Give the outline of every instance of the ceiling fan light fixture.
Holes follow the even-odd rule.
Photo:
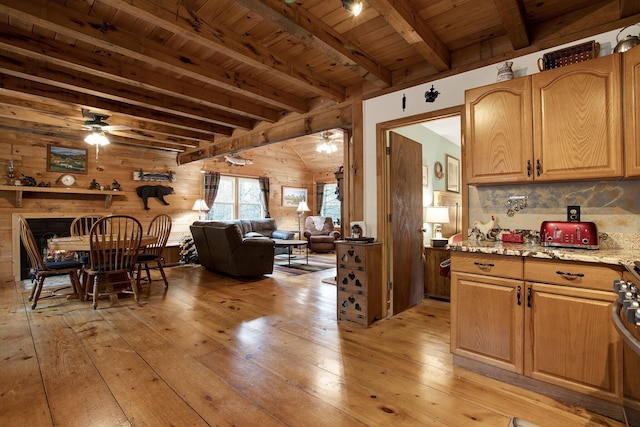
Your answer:
[[[345,10],[349,11],[351,13],[355,16],[357,16],[362,12],[363,8],[363,4],[362,0],[341,0],[342,3]]]
[[[84,141],[90,145],[94,145],[101,146],[108,145],[110,142],[103,131],[94,129],[90,134],[85,137]]]

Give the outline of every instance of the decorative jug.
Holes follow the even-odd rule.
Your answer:
[[[509,61],[508,61],[498,68],[497,79],[496,81],[499,82],[513,79],[513,72],[512,68],[513,62]]]

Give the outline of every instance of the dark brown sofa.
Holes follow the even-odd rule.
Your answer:
[[[237,277],[255,277],[273,273],[274,255],[275,244],[272,239],[265,237],[244,237],[239,224],[235,223],[227,224],[221,224],[216,221],[198,221],[190,227],[201,265],[210,270],[225,273]]]
[[[274,239],[290,240],[295,238],[294,232],[277,229],[277,225],[275,219],[271,218],[266,218],[264,219],[247,219],[225,220],[214,220],[198,221],[194,222],[194,225],[199,225],[206,224],[218,226],[223,226],[229,224],[238,224],[241,230],[242,236],[246,238],[251,237],[268,237]],[[274,249],[276,255],[288,253],[288,248],[284,247],[278,247]]]

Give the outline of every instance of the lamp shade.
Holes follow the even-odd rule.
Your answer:
[[[310,209],[308,206],[306,201],[301,201],[303,202],[300,202],[297,208],[297,212],[302,213],[307,212],[305,211],[310,211]]]
[[[449,208],[445,206],[430,206],[426,208],[426,215],[425,222],[429,223],[440,224],[450,223],[449,216]]]
[[[209,210],[209,208],[204,199],[197,199],[194,204],[192,208],[192,210],[196,211],[200,211],[200,212]]]
[[[84,141],[89,144],[92,145],[102,146],[107,145],[110,143],[109,139],[108,139],[104,133],[104,132],[97,130],[93,130],[92,132],[85,137]]]

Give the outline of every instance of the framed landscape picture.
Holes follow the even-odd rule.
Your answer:
[[[301,201],[307,201],[307,189],[303,188],[286,187],[282,187],[282,207],[297,207]]]
[[[88,153],[87,149],[63,147],[59,146],[48,145],[47,154],[47,171],[54,172],[62,172],[87,173]]]
[[[446,155],[446,187],[447,191],[456,192],[460,192],[460,164],[458,159],[449,155]]]

